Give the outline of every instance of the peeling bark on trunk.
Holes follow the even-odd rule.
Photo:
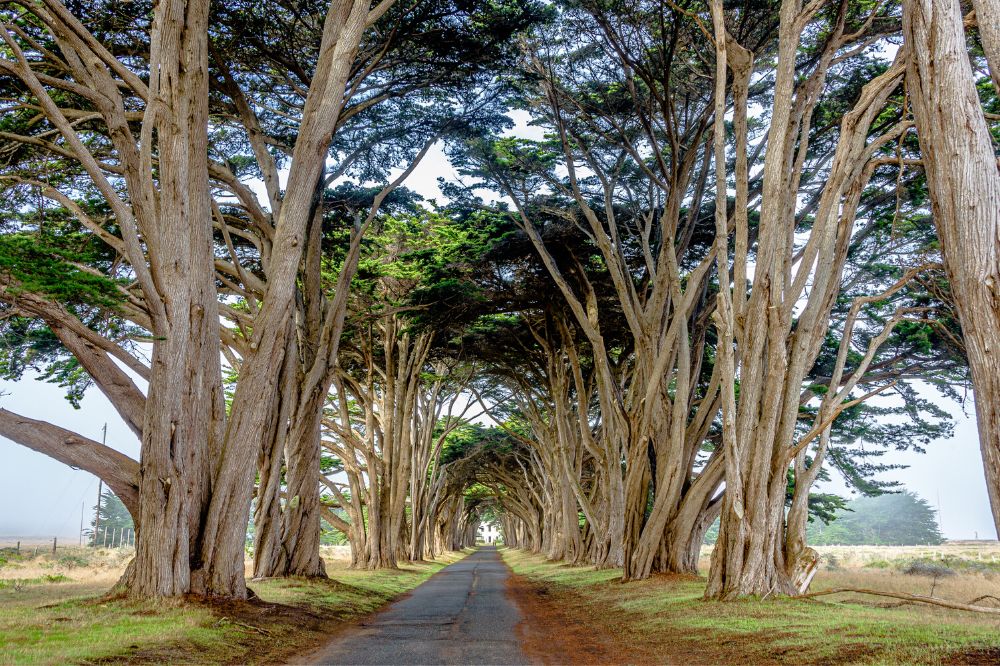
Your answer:
[[[318,414],[309,422],[303,420],[287,450],[288,471],[287,490],[289,500],[284,549],[288,556],[287,574],[314,577],[326,577],[324,562],[319,555],[321,510],[318,480],[320,473],[320,434]]]
[[[296,384],[298,377],[295,366],[295,349],[286,356],[281,372],[282,398],[280,406],[270,430],[271,434],[270,441],[262,448],[257,465],[259,478],[254,509],[254,554],[253,577],[258,578],[284,575],[287,561],[287,552],[283,546],[286,532],[284,507],[282,501],[282,480],[285,467],[286,443],[289,437],[289,423],[295,408],[293,401],[297,395]]]
[[[69,156],[74,157],[112,211],[121,239],[99,228],[76,207],[76,216],[130,263],[142,304],[129,303],[122,307],[154,336],[152,363],[148,373],[109,342],[50,308],[35,313],[55,325],[53,331],[89,372],[142,441],[138,474],[137,551],[123,581],[125,591],[133,597],[150,598],[182,595],[194,591],[228,594],[228,590],[203,587],[198,570],[203,518],[211,486],[210,462],[219,452],[225,415],[221,383],[219,315],[215,279],[208,163],[207,0],[164,0],[155,5],[150,42],[148,85],[118,61],[58,1],[25,5],[56,38],[74,81],[95,93],[89,96],[114,148],[127,198],[123,196],[45,88],[6,27],[2,34],[18,65],[4,60],[5,69],[20,78],[38,101],[43,114],[61,136]],[[128,95],[145,102],[138,143],[127,116],[121,87],[129,89]],[[145,400],[128,377],[114,366],[112,356],[150,381]],[[42,193],[74,210],[71,200],[47,186]]]
[[[217,299],[214,280],[210,193],[206,160],[208,108],[207,34],[208,0],[175,0],[159,3],[152,29],[150,99],[142,131],[148,139],[155,128],[159,155],[159,209],[155,237],[151,241],[158,251],[150,256],[153,281],[159,286],[163,317],[153,328],[159,339],[154,343],[140,457],[139,529],[133,575],[127,586],[130,595],[140,597],[177,596],[188,592],[241,596],[243,566],[239,566],[240,585],[219,585],[204,578],[199,552],[204,536],[202,525],[211,487],[211,461],[220,453],[221,429],[225,418],[220,368],[220,345]]]
[[[1000,178],[997,161],[975,87],[973,74],[966,47],[961,10],[957,0],[908,0],[904,4],[904,37],[911,53],[906,76],[937,230],[945,259],[945,265],[963,332],[973,382],[980,443],[995,525],[1000,533],[1000,202]],[[982,0],[975,5],[983,40],[990,58],[990,67],[996,82],[998,48],[997,21],[1000,17],[995,0]]]

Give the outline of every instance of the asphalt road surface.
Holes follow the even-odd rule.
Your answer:
[[[405,598],[394,603],[368,621],[346,631],[313,656],[313,664],[528,664],[514,629],[523,617],[516,604],[504,593],[509,573],[494,547],[484,547],[462,560],[446,567],[416,588]]]

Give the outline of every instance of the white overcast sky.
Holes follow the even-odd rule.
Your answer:
[[[73,469],[0,437],[0,546],[19,538],[57,537],[72,542],[78,538],[82,508],[88,523],[96,500],[98,480],[87,472]],[[954,403],[941,405],[958,417],[952,438],[935,442],[927,447],[927,453],[889,452],[883,461],[904,464],[909,467],[885,474],[882,478],[899,481],[938,508],[943,533],[950,539],[996,538],[985,485],[971,398],[964,408]],[[58,387],[27,377],[19,382],[0,382],[0,407],[36,419],[46,420],[99,441],[103,424],[108,423],[108,445],[134,457],[138,456],[139,442],[97,389],[89,391],[79,410],[72,408]],[[434,148],[405,184],[429,199],[442,197],[437,185],[438,176],[453,181],[457,174],[442,152]],[[537,138],[537,129],[524,127],[522,116],[514,133]],[[843,485],[835,481],[825,489],[840,491]]]

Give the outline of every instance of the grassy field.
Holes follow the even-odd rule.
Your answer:
[[[195,602],[138,603],[104,596],[120,575],[131,553],[127,550],[79,549],[31,558],[0,552],[0,664],[215,663],[275,663],[307,652],[325,642],[346,621],[371,613],[462,555],[450,555],[434,563],[406,565],[393,572],[350,571],[342,549],[326,549],[324,553],[330,580],[276,579],[250,582],[250,586],[259,596],[262,603],[236,603],[211,606]]]
[[[704,578],[692,576],[655,576],[651,580],[620,584],[620,570],[598,570],[548,563],[542,557],[508,549],[503,554],[506,561],[549,605],[540,614],[561,613],[556,625],[586,627],[602,636],[599,649],[625,663],[809,663],[813,664],[1000,663],[1000,616],[954,611],[922,605],[900,604],[891,599],[851,594],[808,600],[779,599],[725,603],[703,602]],[[813,591],[848,586],[929,594],[963,602],[988,594],[1000,598],[1000,562],[990,562],[989,555],[969,546],[962,552],[949,545],[941,555],[913,549],[883,549],[870,559],[848,557],[846,551],[823,549],[826,562],[813,583]],[[1000,605],[998,599],[984,599],[982,605]]]
[[[849,594],[810,600],[775,600],[721,604],[702,601],[703,578],[659,575],[648,581],[620,584],[620,571],[563,566],[519,551],[504,551],[505,558],[518,575],[528,625],[536,623],[537,657],[558,664],[560,655],[601,655],[601,661],[619,663],[817,663],[821,664],[1000,663],[1000,617],[899,603],[891,599]],[[140,603],[106,597],[131,554],[128,550],[66,549],[57,556],[15,557],[0,552],[0,664],[215,663],[274,663],[310,652],[348,622],[376,610],[391,599],[412,588],[460,554],[432,564],[408,565],[395,572],[349,571],[344,548],[324,549],[330,580],[275,579],[250,583],[263,602],[208,605],[194,602]],[[850,586],[933,595],[963,602],[987,595],[980,605],[1000,605],[1000,545],[950,544],[928,548],[822,548],[823,566],[814,583],[813,590]]]

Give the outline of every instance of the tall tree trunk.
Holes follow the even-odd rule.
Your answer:
[[[782,302],[785,286],[784,265],[790,228],[795,224],[788,203],[787,171],[793,151],[793,106],[795,86],[795,56],[802,28],[799,22],[800,4],[794,0],[781,2],[774,107],[770,125],[764,169],[758,256],[751,295],[746,311],[755,315],[746,321],[738,356],[734,356],[731,341],[735,339],[734,318],[729,286],[724,167],[724,136],[718,127],[714,133],[717,178],[716,244],[722,284],[716,316],[720,337],[718,364],[723,368],[724,396],[722,410],[726,468],[726,488],[717,543],[714,548],[706,597],[729,599],[742,596],[790,593],[792,587],[776,557],[783,532],[785,473],[784,451],[781,440],[784,387],[788,380],[787,337],[789,322]],[[716,123],[724,116],[726,71],[726,36],[722,3],[717,0],[712,4],[717,54],[715,89]],[[741,369],[739,404],[733,396],[737,360]]]
[[[295,354],[289,354],[285,359],[281,373],[282,392],[287,398],[280,407],[273,426],[270,439],[260,452],[257,465],[258,481],[254,510],[254,541],[253,574],[254,578],[270,577],[283,575],[287,559],[284,555],[283,546],[286,531],[284,509],[282,501],[283,469],[285,465],[285,448],[289,433],[288,423],[295,406],[291,403],[295,396],[298,377],[295,365]]]
[[[264,578],[278,575],[281,558],[281,545],[283,533],[283,515],[281,497],[282,491],[281,487],[282,469],[284,462],[283,440],[276,438],[262,451],[257,467],[258,482],[254,503],[253,521],[254,527],[253,562],[253,578]]]
[[[907,0],[904,4],[904,35],[910,54],[906,76],[937,230],[965,341],[973,381],[981,449],[995,525],[1000,534],[1000,203],[1000,172],[980,103],[966,46],[960,3],[956,0]],[[984,0],[975,5],[980,22],[989,20],[987,6],[995,7],[995,0]],[[994,77],[997,63],[990,59]]]
[[[626,462],[627,472],[625,486],[623,545],[623,580],[641,579],[649,575],[643,575],[641,564],[636,556],[636,552],[646,519],[650,490],[650,477],[647,450],[648,444],[632,448],[636,449]]]
[[[358,0],[334,0],[325,20],[319,60],[303,110],[287,186],[276,225],[266,293],[255,320],[249,355],[241,370],[214,482],[211,503],[206,516],[206,531],[201,556],[210,589],[229,590],[230,596],[245,597],[245,582],[242,575],[243,545],[253,487],[253,467],[262,447],[268,442],[272,416],[277,412],[280,390],[279,371],[284,361],[297,290],[297,279],[309,222],[315,210],[315,197],[333,132],[342,107],[344,91],[367,20],[369,3]]]
[[[150,104],[145,116],[154,118],[159,159],[159,216],[155,242],[158,252],[151,256],[151,270],[162,297],[164,318],[155,334],[140,456],[139,525],[135,562],[127,585],[129,594],[138,597],[176,596],[187,593],[230,594],[231,586],[218,587],[206,580],[201,570],[202,520],[209,500],[211,464],[219,455],[225,414],[221,383],[218,311],[214,272],[210,199],[207,162],[208,82],[207,24],[209,4],[207,0],[164,0],[156,7],[151,38]],[[238,570],[242,581],[242,561]]]
[[[309,418],[310,414],[303,414],[286,449],[287,471],[287,503],[283,551],[288,559],[283,574],[325,578],[325,565],[319,554],[320,536],[321,538],[319,479],[321,468],[321,435],[318,414],[312,413],[313,419]]]

